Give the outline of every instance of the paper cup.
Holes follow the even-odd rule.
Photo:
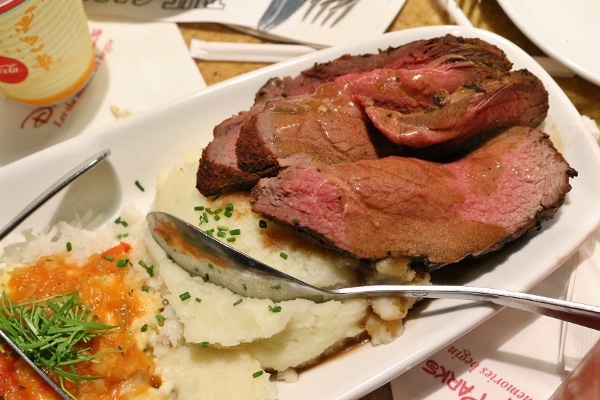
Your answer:
[[[18,102],[34,106],[49,105],[59,103],[74,95],[85,86],[93,74],[95,66],[95,55],[94,48],[87,24],[87,19],[81,0],[0,0],[0,88],[6,96]]]

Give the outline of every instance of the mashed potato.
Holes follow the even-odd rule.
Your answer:
[[[214,394],[205,398],[238,399],[240,393],[220,392],[221,388],[226,388],[231,376],[239,376],[245,398],[267,399],[276,398],[275,386],[266,378],[271,372],[275,379],[295,380],[294,369],[315,363],[322,355],[340,350],[348,340],[359,338],[367,331],[376,343],[386,343],[401,334],[403,319],[415,299],[393,299],[334,301],[318,304],[305,300],[286,301],[275,304],[269,300],[246,298],[190,275],[167,258],[161,248],[150,238],[147,245],[164,280],[167,299],[177,322],[159,331],[177,347],[176,353],[166,350],[162,374],[173,382],[180,399],[199,399],[196,389],[180,385],[187,377],[200,376],[207,380],[206,390]],[[190,154],[184,162],[161,176],[153,209],[170,213],[198,226],[204,230],[223,231],[222,240],[265,263],[318,287],[335,287],[355,285],[365,281],[364,266],[358,260],[326,250],[298,236],[288,228],[266,221],[251,212],[249,195],[241,193],[207,199],[195,189],[198,154]],[[397,282],[428,283],[428,275],[415,273],[403,263],[392,265],[387,261],[376,266],[382,272],[369,274],[371,281],[382,275]],[[223,357],[235,359],[235,365],[227,363],[227,374],[215,366],[222,364]],[[258,374],[265,380],[247,379]],[[226,208],[232,212],[225,215]]]

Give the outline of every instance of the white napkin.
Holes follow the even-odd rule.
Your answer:
[[[136,23],[120,19],[98,20],[93,19],[88,22],[97,50],[97,69],[88,86],[71,100],[58,105],[36,108],[22,105],[13,101],[0,98],[0,167],[49,146],[82,134],[91,134],[95,128],[114,122],[118,117],[148,109],[154,106],[189,95],[203,89],[206,85],[193,60],[176,24],[163,22]]]
[[[578,265],[572,271],[567,299],[574,301],[583,303],[600,305],[600,231],[597,231],[584,245],[578,253]],[[563,329],[561,339],[561,357],[559,365],[566,374],[571,371],[589,351],[600,338],[600,332],[569,323],[563,323]]]
[[[600,229],[582,246],[578,254],[578,264],[571,274],[567,298],[573,301],[591,304],[600,304]],[[583,358],[600,338],[600,332],[588,329],[569,323],[563,323],[561,341],[561,357],[559,361],[559,366],[565,374],[571,371]],[[592,135],[598,142],[600,138],[600,131],[594,120],[584,116],[584,122]]]

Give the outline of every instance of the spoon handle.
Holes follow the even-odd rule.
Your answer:
[[[337,289],[327,291],[336,299],[359,297],[391,296],[398,295],[408,297],[433,298],[447,298],[488,302],[551,317],[600,331],[600,307],[525,293],[491,288],[482,288],[466,286],[434,285],[429,286],[413,285],[374,285],[367,286]]]

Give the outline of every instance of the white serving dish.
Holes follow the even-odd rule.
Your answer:
[[[180,162],[187,150],[204,147],[211,139],[213,126],[231,115],[247,108],[252,104],[255,93],[269,77],[295,74],[319,61],[327,61],[346,53],[366,53],[420,39],[435,37],[450,33],[467,37],[479,37],[502,48],[518,68],[526,68],[541,78],[550,94],[550,113],[542,128],[550,132],[556,144],[580,175],[572,181],[573,189],[553,221],[545,223],[542,230],[523,238],[492,257],[480,262],[477,269],[468,268],[460,279],[461,283],[521,291],[526,291],[548,275],[580,247],[600,222],[600,185],[596,184],[600,171],[600,152],[596,143],[586,131],[579,114],[562,91],[545,71],[526,53],[508,41],[490,32],[467,27],[439,26],[399,31],[347,47],[327,49],[257,71],[213,86],[195,95],[119,121],[101,131],[64,142],[0,168],[0,187],[2,191],[2,206],[0,210],[0,225],[7,223],[18,211],[56,179],[98,150],[108,147],[112,153],[108,161],[75,182],[28,219],[21,228],[33,227],[37,230],[61,219],[68,219],[91,208],[104,216],[104,221],[113,221],[121,206],[134,203],[143,210],[147,210],[153,199],[157,172]],[[408,317],[405,333],[391,344],[373,347],[368,343],[302,373],[298,382],[291,384],[279,383],[280,400],[327,399],[355,399],[368,393],[407,370],[492,316],[498,309],[485,304],[451,300],[435,300],[421,305]],[[17,240],[20,233],[13,233],[6,241]],[[146,188],[143,192],[134,184],[137,180]]]

